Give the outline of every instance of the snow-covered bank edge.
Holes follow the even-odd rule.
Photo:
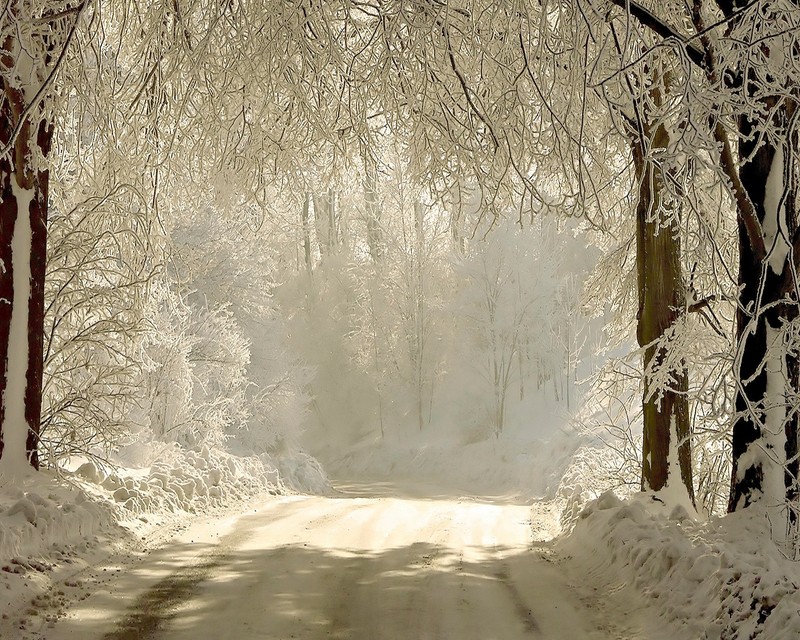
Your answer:
[[[589,503],[580,513],[573,529],[564,533],[555,546],[568,571],[593,587],[602,605],[615,598],[623,600],[635,594],[655,610],[671,632],[671,637],[689,640],[788,640],[800,637],[800,563],[789,560],[772,540],[768,519],[763,511],[754,509],[702,522],[691,520],[683,509],[667,509],[647,494],[637,494],[624,502],[609,491]]]
[[[242,512],[277,495],[296,493],[327,493],[331,488],[318,462],[306,454],[295,450],[279,456],[240,457],[202,446],[192,450],[171,446],[162,448],[151,464],[138,468],[112,467],[86,461],[72,470],[48,471],[31,474],[15,486],[0,486],[0,638],[47,637],[34,635],[65,613],[71,602],[87,597],[92,584],[99,585],[118,569],[88,577],[93,567],[103,563],[119,567],[160,546],[201,518],[216,520]]]

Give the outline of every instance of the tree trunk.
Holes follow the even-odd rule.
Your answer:
[[[329,209],[330,205],[327,195],[314,194],[313,198],[315,226],[317,241],[320,253],[320,258],[323,259],[331,251],[330,240],[330,231],[329,226],[330,214]]]
[[[739,219],[740,255],[738,281],[741,291],[737,314],[736,412],[732,437],[732,472],[729,511],[739,510],[766,498],[768,505],[775,506],[796,496],[797,415],[786,398],[796,394],[797,358],[789,356],[784,344],[784,329],[798,316],[787,237],[792,238],[796,230],[795,211],[796,194],[786,179],[791,165],[792,151],[788,142],[778,147],[757,132],[764,127],[742,116],[740,120],[740,158],[751,158],[739,168],[740,180],[761,224],[767,257],[751,242],[741,215]],[[775,109],[773,104],[773,118],[776,123],[787,121],[785,106]],[[786,237],[779,231],[786,230]]]
[[[786,366],[788,378],[788,396],[784,446],[786,465],[784,479],[786,490],[786,498],[790,506],[788,527],[796,534],[800,522],[798,516],[798,502],[800,498],[800,485],[797,480],[800,473],[800,414],[798,410],[797,399],[800,394],[800,356],[797,350],[788,350],[786,357]],[[785,202],[788,237],[794,237],[797,232],[797,213],[798,174],[796,164],[796,157],[800,136],[796,130],[788,141],[787,147],[790,153],[787,163],[789,167],[787,189]],[[795,303],[789,310],[791,317],[796,319],[800,310]],[[794,292],[789,288],[788,296],[792,298]]]
[[[694,498],[692,479],[688,398],[688,375],[684,364],[675,365],[668,362],[670,345],[665,343],[665,335],[673,329],[685,313],[686,306],[681,263],[680,229],[676,219],[663,220],[660,212],[663,181],[660,167],[645,156],[644,140],[636,138],[632,145],[634,162],[639,189],[636,216],[636,239],[639,309],[637,316],[637,337],[639,345],[644,348],[643,441],[641,489],[658,491],[680,480],[693,504]],[[665,129],[660,125],[652,137],[651,145],[656,148],[666,148],[669,142]],[[655,373],[661,381],[656,388],[653,381]]]
[[[37,158],[46,158],[50,150],[53,130],[50,124],[42,118],[42,108],[34,108],[21,123],[28,105],[24,91],[7,80],[16,61],[8,54],[2,57],[2,65],[8,74],[3,83],[2,104],[0,108],[0,145],[10,145],[16,128],[17,134],[9,151],[0,161],[0,466],[13,472],[25,468],[27,464],[39,469],[38,446],[40,429],[43,359],[44,283],[46,255],[46,232],[49,172],[36,166]],[[4,51],[14,51],[14,42],[5,41]]]
[[[424,237],[424,209],[421,202],[417,201],[414,204],[415,235],[414,258],[414,289],[415,351],[416,355],[415,368],[416,385],[417,389],[418,423],[420,432],[424,427],[423,407],[423,400],[424,378],[425,318],[423,267]]]
[[[795,347],[790,348],[787,334],[798,315],[795,274],[800,263],[796,214],[797,199],[796,152],[798,139],[790,124],[798,103],[787,95],[797,94],[797,87],[786,86],[775,95],[767,94],[763,78],[755,65],[746,64],[734,73],[732,67],[725,75],[726,86],[755,107],[738,116],[738,167],[726,131],[718,122],[713,132],[720,149],[720,165],[728,177],[737,211],[739,247],[739,301],[736,319],[736,354],[734,365],[736,392],[732,434],[732,475],[728,511],[740,510],[758,502],[781,508],[797,499],[798,414],[795,406],[798,393],[798,359]],[[702,18],[702,0],[693,1],[692,19],[705,51],[704,68],[710,83],[720,82],[713,42],[704,33],[706,27]],[[748,0],[724,0],[716,3],[728,21],[728,33],[740,25]],[[748,44],[769,62],[770,50],[763,41]]]
[[[328,222],[329,238],[328,243],[331,250],[335,252],[338,248],[339,244],[339,216],[337,204],[336,192],[331,188],[329,188],[327,197],[328,203]]]

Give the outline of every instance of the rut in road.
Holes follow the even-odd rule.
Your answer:
[[[233,532],[199,554],[191,545],[172,545],[156,560],[137,569],[143,581],[169,559],[169,573],[134,595],[117,593],[116,602],[126,609],[111,617],[114,607],[88,599],[85,607],[56,628],[53,640],[70,638],[114,640],[281,639],[401,640],[581,639],[614,637],[566,584],[556,565],[543,559],[544,549],[531,539],[530,506],[440,496],[364,497],[369,490],[351,491],[335,497],[308,497],[274,501],[256,513],[242,518]]]

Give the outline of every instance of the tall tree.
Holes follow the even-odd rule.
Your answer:
[[[787,331],[797,316],[797,269],[800,241],[796,216],[797,191],[794,117],[798,83],[797,71],[788,62],[787,52],[796,51],[800,29],[800,9],[795,2],[747,2],[743,0],[720,0],[713,5],[697,0],[682,9],[687,22],[695,29],[689,33],[656,8],[625,0],[611,0],[664,46],[678,48],[687,62],[700,70],[710,100],[690,105],[691,122],[707,142],[700,146],[716,161],[730,188],[738,224],[739,254],[735,373],[737,383],[732,442],[733,464],[729,510],[733,511],[758,503],[777,506],[796,497],[797,447],[797,416],[791,398],[796,397],[797,363],[788,353]],[[729,136],[731,120],[736,136]]]
[[[671,340],[686,312],[685,287],[682,275],[680,230],[678,216],[664,213],[664,168],[652,159],[668,148],[669,136],[664,124],[651,125],[643,116],[631,142],[638,192],[636,207],[636,256],[638,291],[637,338],[644,355],[642,489],[657,491],[680,479],[690,499],[694,503],[691,463],[687,368],[679,359],[675,362]]]
[[[0,98],[0,248],[0,470],[17,473],[24,469],[26,462],[37,469],[39,463],[37,451],[41,412],[44,313],[44,285],[46,258],[49,172],[47,162],[53,140],[52,107],[50,103],[54,77],[80,22],[86,3],[13,0],[7,3],[0,20],[2,94]]]
[[[737,314],[737,394],[732,443],[733,451],[730,512],[764,499],[772,505],[797,498],[798,414],[788,399],[798,394],[797,358],[788,353],[785,330],[798,316],[797,267],[800,262],[800,231],[797,218],[797,132],[794,124],[798,95],[798,76],[783,62],[786,52],[797,52],[800,23],[800,4],[765,3],[758,7],[742,0],[720,0],[718,4],[728,24],[721,40],[732,49],[723,80],[748,108],[734,117],[738,131],[738,162],[736,166],[726,151],[730,146],[719,122],[714,133],[723,147],[722,163],[731,180],[738,212],[740,260],[737,280],[741,291]],[[710,83],[720,82],[716,48],[710,37],[704,37],[705,67]],[[706,30],[702,0],[694,0],[693,17],[698,34]],[[753,48],[758,52],[758,65],[749,62]],[[787,38],[782,32],[788,27],[795,35]]]

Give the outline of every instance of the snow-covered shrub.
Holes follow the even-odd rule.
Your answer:
[[[219,444],[233,432],[246,424],[251,414],[245,395],[248,387],[247,368],[250,355],[248,343],[230,312],[223,308],[213,309],[186,304],[165,282],[150,317],[151,329],[145,340],[144,351],[146,362],[142,383],[146,399],[144,409],[150,429],[159,440],[181,442],[190,446],[204,442]]]
[[[247,370],[250,358],[250,350],[248,342],[230,311],[225,308],[208,309],[194,307],[190,318],[189,331],[193,338],[192,347],[188,355],[188,362],[193,373],[192,402],[195,408],[194,420],[202,425],[203,431],[210,434],[228,434],[244,427],[250,418],[250,408],[247,403],[246,392],[249,385]]]
[[[157,440],[176,441],[198,429],[198,425],[193,424],[193,407],[192,403],[193,381],[189,357],[195,338],[188,332],[191,311],[170,288],[168,283],[161,281],[154,288],[148,315],[149,326],[142,348],[143,369],[140,384],[142,391],[142,401],[141,410],[143,421]]]
[[[642,437],[641,408],[637,402],[639,395],[638,380],[631,376],[620,375],[621,369],[630,367],[627,360],[609,359],[597,372],[591,380],[579,412],[573,416],[572,427],[585,443],[577,450],[565,472],[557,493],[566,502],[562,514],[562,526],[568,530],[574,523],[578,514],[588,502],[611,490],[626,497],[640,488]]]
[[[569,531],[576,522],[580,513],[588,503],[609,490],[624,496],[629,496],[638,490],[640,481],[638,469],[630,465],[624,453],[618,449],[603,442],[597,442],[596,445],[583,445],[574,454],[560,481],[556,496],[564,501],[561,518],[562,529]]]
[[[246,398],[250,413],[250,417],[245,426],[236,430],[232,435],[232,446],[235,442],[241,451],[254,453],[258,455],[266,453],[282,455],[296,446],[302,425],[307,422],[310,400],[304,384],[310,377],[306,370],[298,366],[293,366],[281,371],[275,371],[274,368],[264,367],[263,373],[273,373],[277,376],[263,386],[256,383],[250,385]]]
[[[326,474],[320,463],[313,457],[299,450],[293,450],[284,453],[274,458],[278,466],[281,480],[295,490],[320,495],[328,493],[331,488]]]
[[[46,306],[41,456],[46,464],[53,464],[65,456],[77,452],[87,455],[105,455],[138,427],[130,425],[131,415],[139,400],[137,381],[141,365],[140,346],[146,328],[145,319],[149,283],[158,269],[155,251],[141,251],[144,246],[152,247],[152,239],[145,239],[146,217],[138,211],[138,202],[120,186],[102,198],[85,196],[78,187],[65,192],[52,204],[49,225],[45,302]]]
[[[182,304],[188,311],[185,332],[191,339],[191,347],[186,355],[186,365],[190,371],[193,421],[206,435],[214,434],[242,454],[273,452],[294,446],[300,426],[307,416],[309,402],[305,389],[310,373],[287,348],[290,320],[278,313],[274,298],[277,276],[290,279],[296,274],[278,270],[286,269],[284,249],[294,250],[292,234],[274,221],[264,221],[265,212],[261,207],[239,205],[233,200],[227,207],[206,202],[196,208],[177,207],[171,231],[171,275],[174,291],[180,293]],[[297,302],[293,299],[286,315],[295,315]]]

